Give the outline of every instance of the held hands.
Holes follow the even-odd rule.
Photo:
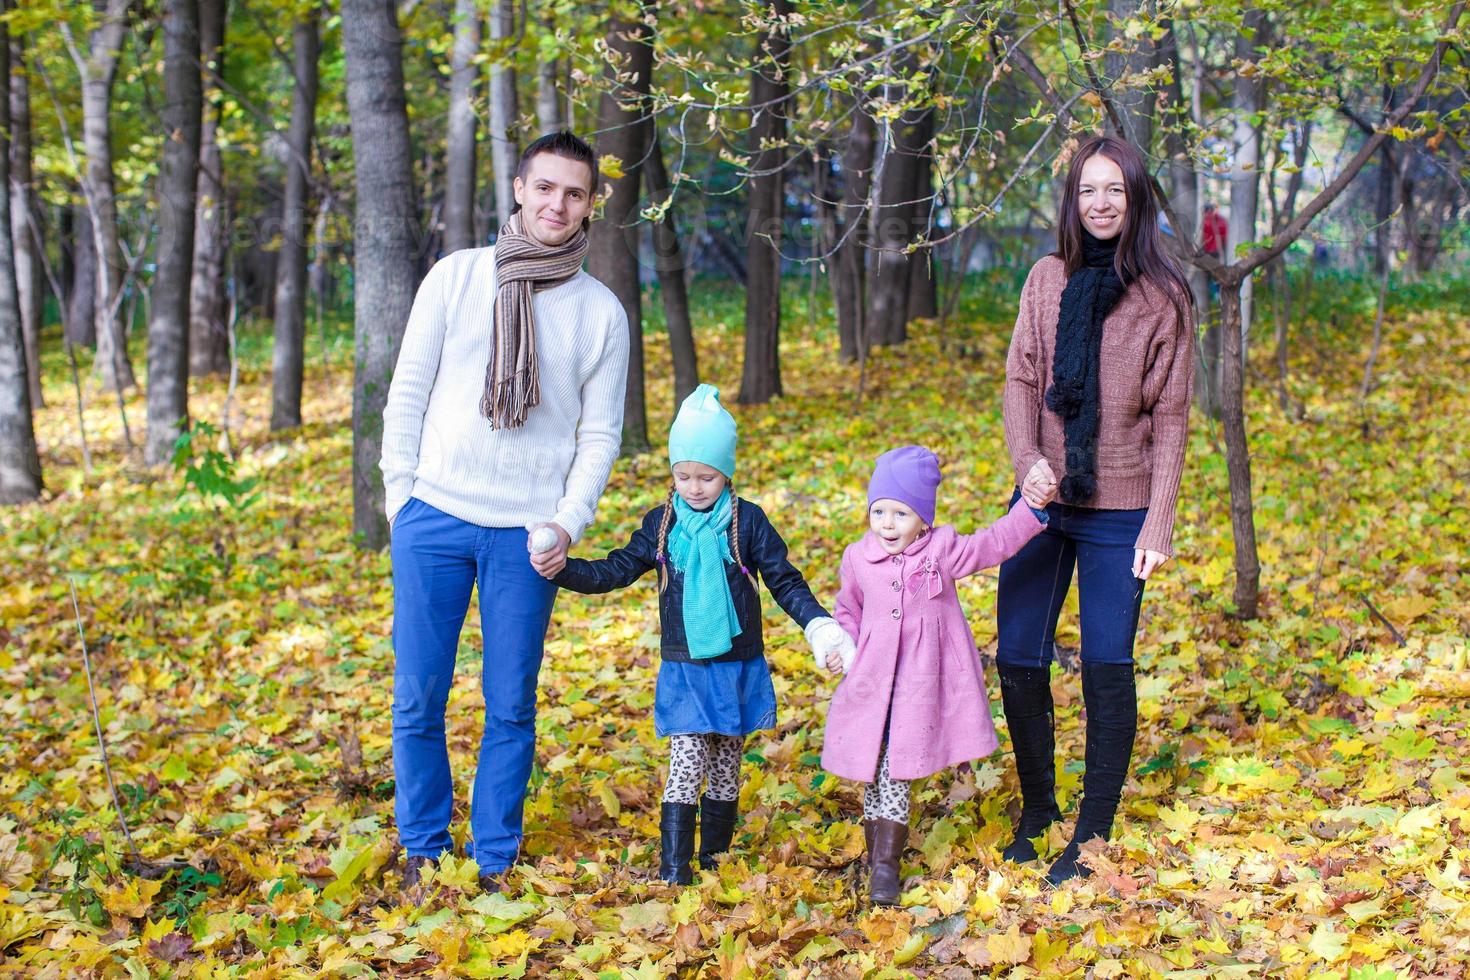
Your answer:
[[[528,550],[531,564],[537,573],[548,579],[555,577],[566,565],[567,555],[571,543],[569,534],[554,522],[528,525],[527,529],[530,533],[528,541]]]
[[[1043,509],[1056,498],[1059,484],[1047,460],[1043,458],[1036,462],[1026,476],[1020,488],[1023,498],[1030,507],[1039,510]]]
[[[836,621],[829,617],[820,617],[808,624],[806,631],[807,639],[812,648],[816,665],[819,670],[825,669],[835,673],[849,669],[856,655],[856,649],[852,639]]]

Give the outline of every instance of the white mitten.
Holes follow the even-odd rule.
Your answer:
[[[812,649],[816,666],[819,671],[828,671],[826,662],[828,653],[835,651],[841,654],[845,646],[852,647],[852,641],[840,625],[830,617],[819,617],[808,624],[805,630],[807,640]],[[844,670],[850,661],[848,657],[844,656]]]
[[[842,674],[849,672],[855,659],[857,651],[855,643],[851,637],[843,630],[837,650],[842,662]]]
[[[530,535],[528,545],[530,553],[538,554],[555,549],[559,539],[554,529],[548,526],[542,525],[534,530]]]

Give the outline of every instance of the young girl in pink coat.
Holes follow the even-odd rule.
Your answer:
[[[869,532],[843,552],[835,619],[856,641],[856,657],[847,665],[835,654],[827,654],[818,665],[845,673],[829,708],[822,759],[823,768],[841,777],[866,783],[863,822],[871,871],[869,900],[875,905],[896,905],[899,892],[899,861],[908,836],[909,782],[963,762],[988,756],[998,747],[979,656],[956,590],[956,581],[1007,560],[1044,528],[1046,497],[1020,499],[1006,516],[981,531],[962,536],[951,525],[933,526],[940,467],[932,451],[907,445],[879,456],[868,489]]]

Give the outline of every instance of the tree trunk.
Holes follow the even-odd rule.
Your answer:
[[[382,418],[392,372],[418,284],[419,235],[402,64],[402,40],[393,0],[342,0],[342,32],[347,71],[347,94],[353,141],[357,200],[354,247],[354,321],[355,363],[353,417],[353,529],[363,547],[378,551],[387,543],[388,533],[380,469]]]
[[[1261,133],[1256,118],[1264,111],[1266,98],[1265,72],[1258,72],[1251,76],[1238,72],[1235,77],[1232,107],[1235,118],[1234,153],[1230,175],[1230,200],[1229,231],[1224,261],[1232,262],[1239,247],[1256,240],[1256,223],[1259,206],[1259,177],[1261,166]],[[1235,53],[1237,60],[1255,62],[1258,47],[1269,43],[1270,23],[1264,10],[1250,9],[1245,12],[1241,29],[1236,39]],[[1246,338],[1253,321],[1253,276],[1247,275],[1241,284],[1239,296],[1239,322],[1242,335],[1238,348],[1242,359],[1247,355]]]
[[[852,362],[859,358],[860,338],[864,337],[865,302],[869,245],[868,226],[868,199],[871,192],[876,135],[876,124],[871,116],[859,108],[854,114],[849,140],[843,155],[842,234],[846,236],[836,255],[837,274],[834,293],[839,329],[839,355],[842,360]]]
[[[1163,148],[1166,159],[1170,202],[1177,224],[1174,228],[1174,254],[1181,259],[1186,253],[1182,243],[1196,241],[1199,233],[1202,203],[1199,198],[1197,181],[1188,143],[1181,132],[1186,110],[1183,93],[1181,54],[1172,18],[1162,20],[1164,32],[1156,50],[1156,63],[1168,71],[1169,80],[1158,109],[1176,117],[1176,124],[1164,127],[1162,135]],[[1208,280],[1201,270],[1181,260],[1181,265],[1186,271],[1197,309],[1204,311],[1208,306]]]
[[[1395,194],[1395,168],[1389,147],[1389,143],[1386,139],[1380,148],[1375,203],[1375,226],[1374,275],[1381,277],[1390,265],[1391,254],[1392,218]]]
[[[518,97],[512,50],[508,45],[514,34],[515,0],[492,0],[490,19],[493,54],[490,70],[490,136],[497,217],[496,231],[508,221],[515,202],[513,184],[519,161],[519,148],[514,130],[518,114]]]
[[[1196,270],[1203,275],[1205,294],[1199,308],[1204,326],[1199,346],[1200,356],[1196,382],[1196,401],[1201,411],[1212,418],[1219,418],[1221,395],[1219,319],[1218,309],[1212,310],[1209,295],[1210,276],[1202,270]],[[1203,95],[1206,84],[1206,70],[1202,45],[1197,34],[1191,31],[1194,42],[1190,66],[1192,82],[1190,96],[1190,118],[1196,132],[1204,131]],[[1204,172],[1196,170],[1193,175],[1195,186],[1195,228],[1199,231],[1206,197]]]
[[[561,76],[562,60],[555,58],[544,58],[539,66],[536,105],[538,126],[541,136],[566,128],[558,82]],[[543,21],[543,28],[548,36],[555,36],[555,16],[546,16]]]
[[[42,487],[40,463],[34,432],[22,318],[14,264],[0,261],[0,504],[17,504],[39,498]],[[10,110],[10,53],[8,21],[0,21],[0,102],[0,134],[8,142],[12,141]],[[0,255],[13,255],[11,209],[11,195],[0,192]],[[10,159],[8,153],[0,152],[0,187],[8,188],[10,184]]]
[[[1147,0],[1108,0],[1109,15],[1107,33],[1108,44],[1104,57],[1104,71],[1111,89],[1111,100],[1119,114],[1123,132],[1113,132],[1137,148],[1147,157],[1151,150],[1156,98],[1151,88],[1136,82],[1127,82],[1127,87],[1117,88],[1117,84],[1127,76],[1138,76],[1148,71],[1154,60],[1153,44],[1147,31],[1131,39],[1119,28],[1122,23],[1138,15],[1141,8],[1154,6]]]
[[[188,401],[190,298],[201,133],[202,93],[200,70],[200,0],[164,0],[162,24],[164,39],[164,102],[161,121],[164,138],[157,188],[157,217],[159,222],[148,334],[147,433],[144,460],[151,466],[170,461],[176,440],[187,425]]]
[[[1254,525],[1250,453],[1244,422],[1244,364],[1242,356],[1239,281],[1220,283],[1221,331],[1223,346],[1221,419],[1225,445],[1230,498],[1230,515],[1235,548],[1234,563],[1235,580],[1234,599],[1237,614],[1244,619],[1253,619],[1257,616],[1260,572]]]
[[[699,383],[697,354],[690,315],[685,276],[687,262],[681,247],[674,208],[670,207],[661,220],[653,224],[654,252],[664,307],[674,372],[674,391],[676,408]],[[672,193],[663,158],[656,118],[650,117],[646,122],[650,136],[644,179],[646,195],[652,204],[667,200]]]
[[[444,200],[444,231],[443,252],[448,253],[479,244],[475,238],[476,142],[476,121],[473,100],[480,72],[477,60],[481,50],[481,28],[476,0],[456,0],[449,103]]]
[[[772,21],[759,37],[751,75],[751,103],[758,107],[752,120],[752,161],[749,185],[747,240],[747,286],[743,375],[738,401],[745,403],[763,403],[782,393],[779,359],[781,248],[782,237],[786,124],[790,43],[787,21],[792,11],[790,0],[771,0],[768,9]]]
[[[199,0],[200,51],[208,69],[203,74],[204,110],[200,140],[197,212],[194,229],[194,253],[190,305],[189,373],[194,377],[225,372],[230,368],[229,339],[226,324],[226,290],[225,273],[228,199],[223,181],[223,164],[217,134],[223,106],[223,94],[217,78],[223,73],[223,39],[226,20],[227,0]]]
[[[623,165],[623,177],[602,177],[612,190],[605,201],[602,220],[593,224],[590,233],[589,272],[608,286],[618,298],[626,314],[630,337],[622,442],[627,453],[641,452],[648,447],[642,334],[638,213],[639,186],[649,127],[639,118],[651,85],[652,47],[648,24],[614,17],[609,20],[607,36],[608,59],[607,88],[601,95],[597,122],[599,155],[615,155]]]
[[[866,98],[861,88],[853,94],[852,122],[841,164],[843,191],[841,206],[841,236],[846,236],[835,257],[834,303],[837,311],[839,339],[839,358],[850,363],[859,359],[859,341],[864,335],[865,303],[867,274],[869,199],[871,192],[877,129],[875,119],[866,109]],[[877,0],[865,0],[861,12],[862,19],[871,22],[877,15]]]
[[[40,336],[44,315],[45,289],[42,259],[43,242],[40,203],[34,188],[29,80],[25,58],[25,37],[18,34],[10,40],[11,71],[9,97],[11,138],[10,171],[10,208],[15,271],[32,409],[45,407],[40,381]]]
[[[1276,342],[1275,356],[1278,372],[1278,405],[1284,411],[1290,407],[1289,374],[1289,333],[1293,295],[1286,258],[1284,254],[1276,260],[1279,277]],[[1298,123],[1293,145],[1294,172],[1289,176],[1284,204],[1273,231],[1273,236],[1295,217],[1297,198],[1301,190],[1312,125],[1309,119]]]
[[[933,184],[933,154],[930,142],[933,137],[933,112],[924,114],[924,123],[919,135],[923,143],[917,159],[914,188],[909,195],[913,201],[914,227],[922,239],[927,241],[932,237],[933,219],[936,211]],[[923,248],[910,255],[909,292],[907,302],[906,319],[933,318],[938,316],[937,286],[934,271],[935,253],[932,248]]]
[[[315,5],[293,31],[295,85],[289,140],[290,147],[285,192],[282,243],[278,259],[274,314],[271,431],[300,427],[304,368],[308,219],[310,211],[311,161],[318,91],[319,9]]]
[[[892,123],[889,132],[888,156],[880,178],[880,196],[875,218],[874,244],[877,250],[874,275],[869,287],[868,308],[871,312],[868,334],[872,345],[895,345],[905,342],[910,280],[914,263],[914,253],[905,254],[905,248],[919,236],[919,214],[913,199],[922,154],[933,125],[930,110],[911,110]],[[905,86],[890,86],[887,98],[893,104],[908,96]],[[910,53],[900,70],[905,73],[918,69],[915,60]]]
[[[67,321],[65,327],[66,339],[72,344],[92,348],[97,346],[96,294],[99,275],[97,267],[95,239],[88,207],[85,202],[80,202],[70,208],[70,274],[66,280],[69,290],[66,308]]]
[[[119,240],[112,157],[110,113],[112,93],[119,55],[127,28],[128,0],[93,0],[93,6],[103,17],[101,24],[91,32],[88,58],[78,67],[82,75],[83,144],[86,157],[84,183],[96,253],[95,269],[98,281],[95,299],[97,356],[94,364],[106,388],[123,392],[136,384],[126,345],[126,330],[120,315],[123,283],[126,267]]]

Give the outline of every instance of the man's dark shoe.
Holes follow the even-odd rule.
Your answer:
[[[421,855],[407,857],[404,869],[402,879],[404,889],[414,888],[418,886],[425,872],[435,867],[435,861],[432,857]]]

